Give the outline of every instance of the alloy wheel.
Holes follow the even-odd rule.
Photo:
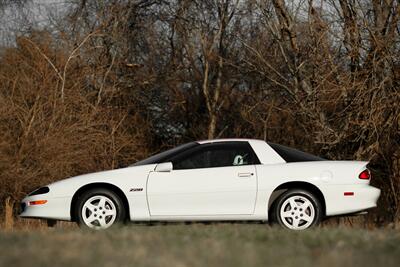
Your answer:
[[[117,216],[117,210],[116,206],[113,201],[109,198],[105,196],[101,195],[97,195],[90,198],[84,203],[81,211],[82,215],[83,222],[90,228],[95,229],[105,229],[111,226],[114,222]]]
[[[306,229],[311,226],[315,219],[316,213],[315,208],[312,202],[307,198],[303,196],[296,195],[288,198],[284,201],[280,208],[279,214],[282,222],[287,228],[295,230],[301,230]]]

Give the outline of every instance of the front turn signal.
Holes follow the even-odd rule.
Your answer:
[[[34,201],[30,201],[29,204],[30,206],[35,205],[42,205],[47,203],[47,200],[38,200]]]

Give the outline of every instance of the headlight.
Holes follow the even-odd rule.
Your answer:
[[[42,187],[40,188],[39,188],[30,193],[28,196],[38,195],[41,194],[45,194],[49,192],[49,190],[50,192],[49,187]]]

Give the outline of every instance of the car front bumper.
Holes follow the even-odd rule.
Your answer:
[[[27,218],[40,218],[44,219],[65,220],[70,221],[71,219],[70,213],[71,197],[50,197],[45,194],[43,195],[28,196],[21,201],[20,209],[20,217]],[[44,204],[35,205],[29,204],[33,201],[40,201],[44,200],[48,201]]]

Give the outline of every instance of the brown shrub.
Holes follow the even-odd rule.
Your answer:
[[[121,108],[118,102],[125,101],[114,84],[111,90],[107,84],[102,85],[104,89],[100,102],[96,93],[87,82],[91,75],[101,75],[96,73],[88,73],[84,64],[72,61],[65,77],[64,97],[60,97],[62,81],[55,69],[64,69],[68,55],[59,51],[63,51],[62,47],[57,47],[48,34],[38,32],[29,38],[21,37],[16,48],[10,48],[5,52],[0,64],[0,189],[0,202],[4,203],[5,198],[11,198],[11,201],[18,201],[28,192],[41,185],[74,175],[125,166],[146,153],[146,142],[147,130],[146,123],[134,108]]]

